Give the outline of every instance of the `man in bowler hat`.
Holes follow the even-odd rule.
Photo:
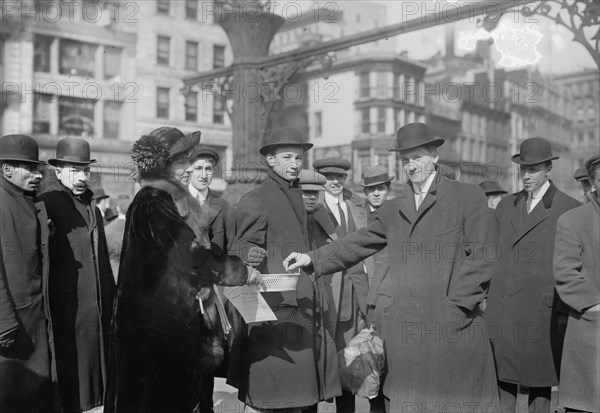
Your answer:
[[[319,317],[321,313],[316,298],[315,285],[307,273],[301,271],[295,291],[261,293],[276,315],[277,321],[244,324],[246,333],[242,336],[239,383],[230,383],[239,388],[239,400],[262,412],[267,411],[299,412],[307,406],[316,407],[317,402],[341,395],[337,368],[335,346]],[[283,260],[292,249],[309,252],[309,241],[307,231],[307,216],[298,182],[304,153],[312,147],[296,129],[282,128],[273,131],[260,151],[268,166],[266,178],[259,186],[242,197],[236,213],[237,232],[233,252],[245,261],[250,261],[256,250],[265,252],[256,268],[263,274],[284,274]]]
[[[574,174],[574,179],[580,183],[583,193],[582,199],[584,203],[590,202],[591,198],[589,194],[592,188],[591,180],[585,165],[576,170]]]
[[[35,192],[43,176],[40,168],[45,164],[38,159],[38,146],[34,138],[19,133],[0,137],[0,166],[2,170],[0,181],[0,374],[0,412],[45,412],[60,409],[59,398],[52,394],[53,369],[52,328],[48,308],[48,268],[49,264],[48,247],[50,233],[48,217],[43,203],[37,202]]]
[[[86,411],[102,405],[106,378],[105,364],[108,353],[108,337],[115,285],[111,269],[101,214],[93,198],[93,193],[88,187],[91,160],[89,142],[80,138],[64,138],[57,143],[56,157],[48,161],[55,169],[57,181],[54,187],[39,196],[45,205],[56,232],[50,248],[50,270],[49,281],[50,309],[54,330],[58,383],[64,410],[70,412]]]
[[[491,180],[487,180],[480,183],[479,185],[483,190],[487,198],[488,202],[488,208],[491,210],[495,210],[503,196],[508,192],[501,188],[500,184],[496,181]]]
[[[492,353],[484,328],[480,305],[491,277],[491,263],[484,255],[485,247],[490,244],[491,235],[485,197],[480,189],[473,185],[450,180],[441,174],[437,164],[439,157],[438,148],[445,141],[434,136],[424,123],[410,123],[397,130],[397,146],[390,150],[399,152],[408,180],[408,188],[397,197],[386,202],[378,211],[374,223],[309,254],[294,252],[285,259],[284,266],[289,270],[312,265],[317,277],[348,268],[385,247],[389,248],[392,302],[386,315],[390,328],[382,331],[386,343],[388,372],[383,389],[388,412],[458,410],[485,411],[498,410],[498,398]]]
[[[549,179],[553,163],[559,157],[553,155],[550,142],[542,138],[531,138],[523,141],[520,146],[520,152],[511,158],[519,167],[524,190],[504,197],[494,212],[498,230],[498,250],[500,254],[495,260],[493,278],[490,286],[485,316],[487,323],[498,330],[498,337],[491,337],[497,370],[501,406],[503,412],[515,412],[518,386],[529,387],[529,411],[550,412],[551,387],[558,385],[561,352],[568,311],[555,292],[553,278],[553,254],[557,220],[563,213],[580,205],[577,201],[559,190]]]

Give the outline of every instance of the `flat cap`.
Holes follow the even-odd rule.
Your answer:
[[[351,168],[351,164],[348,160],[341,158],[333,157],[316,160],[313,163],[313,168],[322,174],[327,173],[334,173],[347,174],[347,171]]]
[[[190,163],[192,163],[196,160],[200,158],[204,158],[208,157],[213,159],[215,163],[219,163],[219,156],[217,152],[213,148],[203,145],[198,145],[192,149],[190,153],[188,158]]]
[[[307,191],[320,191],[324,190],[323,185],[328,181],[325,177],[314,169],[305,169],[300,172],[299,181],[302,190]]]

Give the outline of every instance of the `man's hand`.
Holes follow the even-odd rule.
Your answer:
[[[247,259],[246,263],[252,267],[256,267],[260,265],[266,256],[267,255],[266,250],[260,247],[256,246],[252,246],[249,250],[248,252]]]
[[[301,267],[305,267],[311,264],[311,258],[306,254],[298,253],[294,252],[289,255],[283,262],[284,269],[289,272],[300,268]],[[293,260],[294,264],[290,264]]]
[[[263,282],[261,277],[261,273],[257,270],[253,268],[250,266],[247,267],[248,271],[247,285],[253,285],[257,286],[259,285],[263,285]]]

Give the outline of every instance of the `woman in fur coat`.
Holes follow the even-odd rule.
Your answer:
[[[108,385],[105,403],[105,412],[191,412],[200,401],[200,388],[204,379],[212,379],[212,372],[222,361],[227,347],[212,285],[238,285],[259,283],[258,272],[246,266],[237,258],[217,255],[211,251],[207,233],[208,222],[199,205],[189,194],[186,187],[189,176],[187,156],[189,152],[200,140],[200,132],[185,136],[176,128],[161,127],[140,138],[132,147],[132,157],[138,168],[138,176],[141,187],[127,213],[118,280],[118,288],[111,333],[111,350]]]

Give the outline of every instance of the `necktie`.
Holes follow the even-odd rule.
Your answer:
[[[346,218],[340,202],[338,202],[338,209],[340,217],[340,221],[341,223],[340,225],[344,234],[348,233],[347,232]]]
[[[528,214],[532,213],[531,212],[533,197],[534,196],[530,195],[526,203],[526,209]]]

